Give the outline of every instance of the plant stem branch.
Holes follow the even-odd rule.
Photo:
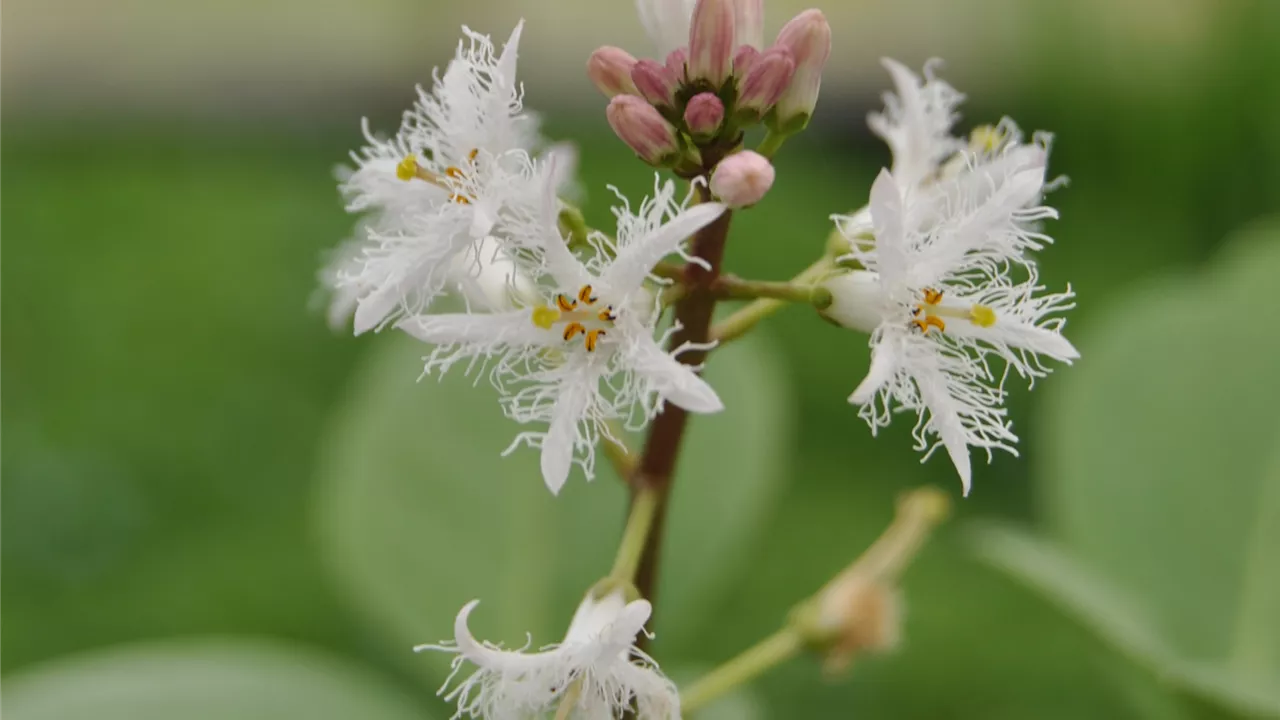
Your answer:
[[[557,709],[554,720],[567,720],[570,716],[582,693],[582,679],[577,679],[569,688],[564,695]]]
[[[632,583],[638,570],[642,554],[652,532],[660,498],[653,488],[642,488],[633,497],[627,522],[610,575],[611,579]]]
[[[774,299],[786,302],[812,304],[821,309],[829,306],[831,299],[830,291],[815,286],[787,281],[783,282],[746,280],[730,276],[722,276],[712,289],[720,299]]]
[[[710,339],[723,344],[742,336],[761,321],[775,313],[786,305],[787,301],[773,297],[762,297],[741,308],[720,322],[711,330]],[[836,266],[830,257],[824,256],[792,279],[788,284],[792,286],[802,286],[809,285],[819,280]]]
[[[650,490],[656,499],[653,526],[642,551],[636,576],[636,585],[640,595],[655,604],[657,572],[666,509],[677,459],[688,416],[686,410],[668,402],[652,424],[638,468],[632,480],[632,502],[633,506]],[[707,263],[689,263],[685,265],[682,281],[686,291],[675,306],[675,317],[681,328],[671,339],[671,347],[675,348],[687,343],[698,345],[708,342],[712,315],[717,300],[711,289],[719,275],[732,214],[727,210],[715,221],[705,227],[694,236],[690,253]],[[677,360],[685,365],[698,366],[705,360],[706,352],[702,350],[691,350],[681,354]],[[710,201],[710,192],[705,184],[699,190],[703,202]]]
[[[558,219],[561,231],[568,235],[566,241],[570,248],[586,247],[591,230],[586,223],[585,218],[581,210],[574,206],[565,204],[560,211]]]
[[[630,483],[631,478],[637,466],[637,459],[635,453],[630,450],[623,441],[624,434],[621,428],[615,423],[610,423],[610,432],[614,438],[603,437],[603,448],[608,459],[618,475],[625,483]]]
[[[769,670],[796,657],[804,647],[804,641],[798,633],[789,628],[783,628],[702,677],[681,694],[681,710],[683,714],[691,715],[711,702],[737,687],[747,683]]]
[[[769,129],[756,150],[760,155],[771,159],[780,149],[786,140],[788,136]]]

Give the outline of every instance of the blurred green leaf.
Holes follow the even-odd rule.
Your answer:
[[[5,679],[4,714],[13,720],[217,720],[275,720],[286,717],[304,717],[310,720],[350,720],[355,717],[382,720],[409,720],[429,717],[412,700],[387,682],[355,666],[324,654],[281,643],[233,640],[184,640],[124,646],[70,656]]]
[[[1128,296],[1081,343],[1083,359],[1054,387],[1046,421],[1047,512],[1061,551],[1021,535],[987,531],[978,545],[986,558],[1048,595],[1129,655],[1196,695],[1248,714],[1280,711],[1280,571],[1271,554],[1280,543],[1280,474],[1269,467],[1280,429],[1274,403],[1280,396],[1280,375],[1274,372],[1280,336],[1261,326],[1258,310],[1267,306],[1280,262],[1280,232],[1272,229],[1236,243],[1213,270],[1201,278],[1166,278]]]
[[[1063,610],[1077,617],[1120,651],[1143,664],[1149,665],[1168,653],[1162,642],[1154,633],[1143,616],[1142,610],[1054,545],[1011,527],[990,523],[972,528],[968,537],[983,559],[1059,604]]]
[[[399,335],[385,338],[352,383],[349,400],[334,417],[321,468],[319,495],[320,528],[335,578],[359,609],[408,655],[412,644],[452,637],[452,620],[465,601],[480,598],[473,630],[486,637],[522,645],[528,632],[537,644],[559,639],[583,593],[609,570],[625,518],[627,493],[608,470],[591,484],[576,473],[557,498],[541,482],[536,451],[521,449],[505,458],[499,456],[518,429],[503,417],[488,382],[453,373],[442,380],[416,382],[423,346]],[[730,402],[730,410],[717,418],[695,418],[680,470],[682,476],[670,522],[663,583],[671,590],[660,602],[661,615],[697,628],[699,606],[706,612],[734,573],[780,478],[787,425],[778,369],[758,343],[747,341],[715,355],[707,377]]]

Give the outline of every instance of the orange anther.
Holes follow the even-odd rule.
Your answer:
[[[586,328],[581,323],[575,322],[570,322],[565,327],[563,335],[563,338],[566,342],[572,339],[578,334],[587,332]],[[588,341],[590,345],[590,335],[588,332]]]
[[[940,331],[945,331],[945,323],[940,317],[933,315],[927,315],[922,318],[918,317],[910,321],[912,325],[918,328],[923,334],[927,334],[930,327],[935,327]]]

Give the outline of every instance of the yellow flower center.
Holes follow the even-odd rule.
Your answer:
[[[924,289],[923,294],[923,301],[912,309],[913,319],[909,322],[926,335],[931,327],[942,331],[946,330],[945,318],[962,319],[980,327],[987,328],[993,326],[997,320],[997,315],[991,307],[980,304],[972,304],[968,308],[942,305],[943,292],[935,289]]]
[[[562,294],[557,295],[555,306],[540,306],[532,309],[531,320],[535,326],[548,330],[559,324],[563,324],[562,337],[567,343],[580,334],[584,336],[584,345],[589,352],[594,352],[601,338],[607,334],[607,330],[613,328],[617,316],[611,305],[601,309],[593,308],[598,299],[593,293],[592,285],[584,285],[578,292],[575,299]]]
[[[971,132],[969,140],[970,149],[976,152],[985,153],[991,153],[1001,148],[1008,138],[1008,134],[1000,127],[991,125],[982,125],[974,128]]]
[[[447,167],[443,177],[428,170],[420,165],[415,154],[408,155],[397,165],[396,174],[399,179],[407,182],[416,178],[451,192],[451,201],[461,204],[470,204],[473,199],[461,191],[461,187],[468,177],[468,171],[473,170],[478,153],[478,149],[472,149],[467,156],[467,169],[454,166]]]

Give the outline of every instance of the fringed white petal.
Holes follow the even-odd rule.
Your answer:
[[[686,240],[721,216],[727,208],[722,204],[711,202],[697,205],[680,213],[654,231],[619,248],[617,256],[601,276],[601,284],[617,294],[625,294],[640,286],[661,260],[681,247]]]
[[[557,494],[566,482],[573,463],[575,452],[579,442],[578,426],[583,421],[586,409],[596,388],[573,387],[564,387],[561,396],[552,409],[549,426],[542,443],[540,466],[544,481],[553,494]]]
[[[848,401],[853,404],[864,405],[873,401],[876,395],[892,380],[899,370],[898,363],[898,357],[893,336],[888,336],[872,346],[871,362],[867,374],[850,396]]]
[[[679,362],[655,342],[652,337],[644,336],[637,339],[629,350],[628,363],[649,381],[656,392],[667,400],[691,412],[714,413],[723,410],[724,406],[714,389],[691,368]]]

